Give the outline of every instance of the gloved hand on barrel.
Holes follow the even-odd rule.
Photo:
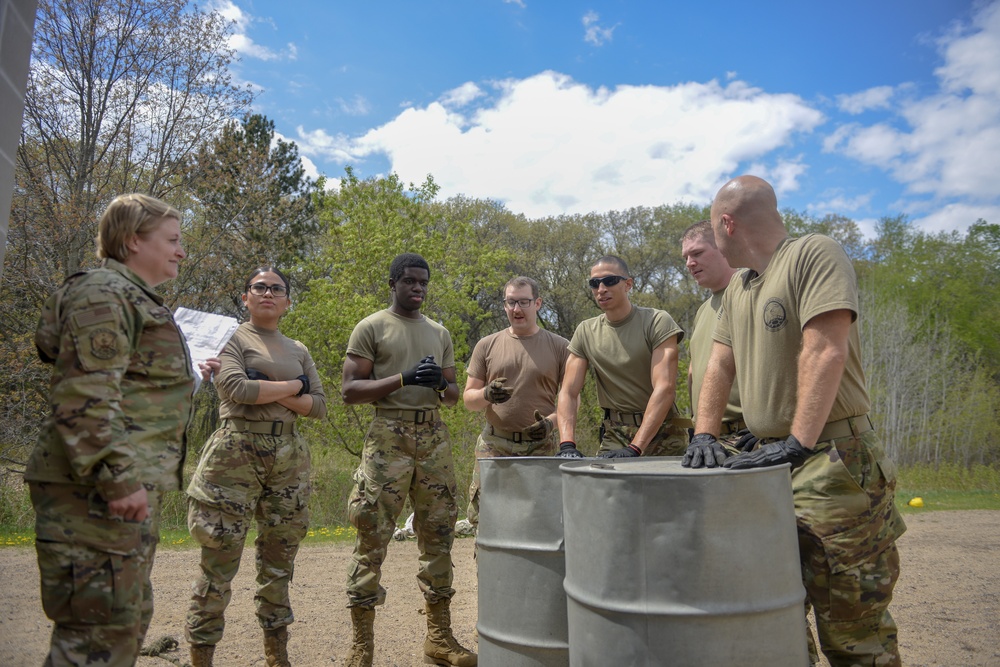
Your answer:
[[[563,441],[560,444],[559,452],[555,455],[560,458],[575,459],[581,459],[586,457],[577,449],[574,441]]]
[[[683,467],[698,468],[707,467],[712,468],[723,465],[727,458],[731,455],[715,437],[707,433],[698,433],[692,438],[681,463]]]
[[[598,454],[598,458],[606,459],[625,458],[640,457],[643,451],[631,443],[624,447],[619,449],[607,451]]]
[[[805,448],[793,435],[789,435],[786,439],[766,444],[751,452],[744,452],[725,461],[723,465],[729,469],[743,469],[775,466],[790,462],[792,469],[799,467],[810,457],[816,453],[814,449]]]

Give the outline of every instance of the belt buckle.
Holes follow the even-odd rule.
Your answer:
[[[519,431],[520,432],[512,432],[512,436],[511,440],[515,443],[519,443],[523,442],[523,433]]]
[[[271,436],[282,436],[284,423],[280,421],[276,420],[271,422]]]
[[[416,424],[421,424],[425,423],[426,419],[425,418],[428,411],[424,410],[414,410],[415,415],[414,422]]]
[[[641,426],[643,418],[643,413],[632,413],[632,421],[635,426]]]

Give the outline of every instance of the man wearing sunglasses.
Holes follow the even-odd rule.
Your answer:
[[[478,525],[480,479],[478,459],[500,456],[551,456],[556,452],[555,421],[555,404],[567,357],[568,340],[538,326],[537,315],[542,303],[536,281],[521,275],[509,281],[503,290],[503,307],[510,326],[479,341],[474,348],[468,367],[468,378],[463,397],[464,406],[471,411],[485,411],[487,424],[477,439],[475,454],[477,459],[469,492],[468,519],[474,525]]]
[[[683,464],[693,467],[722,465],[733,470],[790,464],[803,584],[816,617],[820,647],[833,667],[860,665],[900,666],[896,625],[887,608],[900,570],[895,541],[906,529],[894,503],[895,473],[868,416],[870,405],[861,360],[857,277],[850,259],[836,240],[817,234],[790,239],[780,215],[772,186],[756,176],[740,176],[723,185],[712,204],[711,219],[716,243],[730,265],[749,269],[725,291],[709,364],[699,400],[696,434]],[[743,415],[753,433],[762,438],[755,449],[729,458],[716,441],[731,383],[740,377]],[[812,636],[808,636],[812,664],[820,663]]]
[[[448,430],[439,413],[439,405],[454,405],[458,400],[453,347],[449,331],[420,312],[428,291],[430,267],[420,255],[405,252],[394,259],[389,271],[390,306],[360,321],[350,335],[343,371],[342,393],[345,404],[375,404],[375,415],[364,441],[361,462],[354,476],[356,485],[348,504],[348,517],[358,533],[348,575],[347,591],[353,627],[353,643],[345,664],[370,667],[373,663],[375,607],[384,603],[386,592],[380,584],[381,567],[405,502],[408,498],[415,510],[414,529],[419,538],[418,584],[424,595],[428,630],[424,645],[425,662],[465,667],[477,665],[477,655],[459,644],[451,632],[450,599],[454,595],[451,553],[457,516],[457,489]]]
[[[575,431],[578,407],[588,368],[592,367],[597,383],[598,399],[604,414],[598,455],[603,458],[617,458],[662,455],[681,455],[686,451],[689,420],[682,420],[675,405],[678,347],[684,333],[668,313],[661,310],[635,306],[630,302],[629,292],[634,285],[626,264],[620,257],[609,255],[601,258],[593,265],[588,285],[597,304],[603,312],[600,316],[586,320],[577,327],[569,346],[569,357],[558,400],[558,423],[561,439],[559,456],[570,459],[581,456],[575,445]]]

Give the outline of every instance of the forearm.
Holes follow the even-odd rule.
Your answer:
[[[367,379],[359,379],[345,380],[342,389],[342,398],[346,404],[351,405],[372,403],[403,387],[401,375],[397,374],[389,377],[375,380]]]
[[[643,416],[642,423],[630,442],[644,452],[646,446],[657,433],[665,420],[675,399],[675,385],[671,382],[655,388],[648,401]]]
[[[575,428],[580,400],[579,394],[571,395],[560,393],[556,413],[559,432],[561,441],[575,441]]]
[[[844,367],[845,356],[837,350],[828,348],[817,350],[803,350],[800,356],[797,383],[797,402],[791,432],[805,448],[811,448],[815,445],[829,416],[836,397]]]
[[[473,378],[469,378],[467,385],[462,395],[464,407],[468,410],[474,412],[484,411],[489,404],[484,395],[484,383],[480,380],[474,383]]]
[[[460,394],[457,382],[452,378],[446,378],[448,381],[448,385],[444,392],[439,392],[439,396],[442,404],[446,406],[453,406],[457,404]],[[455,372],[453,368],[451,372]]]
[[[309,416],[313,409],[314,403],[314,397],[310,394],[305,394],[301,396],[292,396],[276,400],[275,402],[292,411],[301,416]]]
[[[709,362],[698,399],[698,409],[696,417],[695,433],[705,433],[718,437],[721,430],[721,422],[724,415],[729,396],[735,377],[735,366],[732,362],[731,355],[731,349],[722,345],[718,355],[713,350],[713,355]]]
[[[298,392],[302,389],[303,383],[297,379],[292,380],[274,381],[258,380],[259,387],[257,396],[253,404],[260,405],[277,402],[283,399],[290,398],[294,398]]]

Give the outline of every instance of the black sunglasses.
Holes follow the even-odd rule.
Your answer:
[[[599,278],[591,278],[588,280],[588,284],[591,289],[598,289],[601,284],[603,284],[607,287],[612,287],[616,285],[620,282],[628,279],[629,278],[617,275],[611,275]]]

